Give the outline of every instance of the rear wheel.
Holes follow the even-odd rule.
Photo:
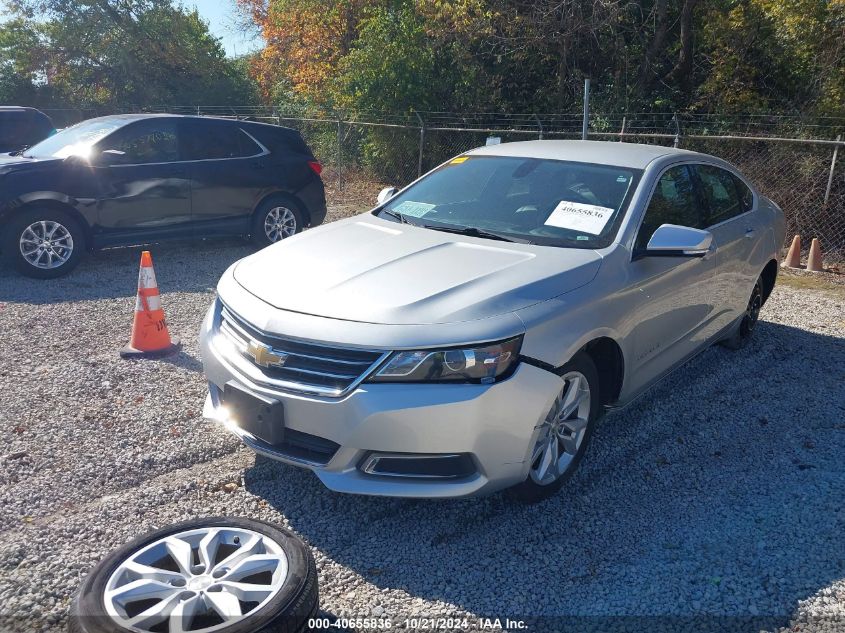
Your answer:
[[[516,498],[527,503],[537,502],[555,494],[574,473],[583,457],[601,408],[598,373],[594,363],[587,354],[580,352],[560,370],[564,384],[538,432],[530,458],[531,464],[527,480],[511,489]]]
[[[731,349],[741,349],[747,345],[756,327],[763,302],[762,279],[758,279],[754,287],[750,298],[737,330],[734,335],[721,342],[727,347]]]
[[[18,271],[29,277],[45,279],[59,277],[68,273],[77,266],[86,248],[84,232],[78,221],[69,214],[58,210],[46,209],[25,212],[13,219],[7,232],[3,250],[4,254],[11,259]]]
[[[252,233],[252,241],[261,247],[265,247],[300,232],[304,227],[304,216],[298,205],[291,200],[283,198],[276,198],[263,203],[257,211],[253,220]]]

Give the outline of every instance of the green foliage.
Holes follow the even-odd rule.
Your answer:
[[[167,0],[80,0],[41,2],[12,0],[8,3],[18,18],[0,27],[0,73],[1,98],[3,102],[38,103],[52,102],[64,106],[126,108],[134,105],[195,104],[241,104],[256,98],[256,86],[249,77],[245,60],[228,60],[219,41],[209,33],[208,28],[196,11],[187,11]]]

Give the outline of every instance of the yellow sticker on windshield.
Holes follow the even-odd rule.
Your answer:
[[[469,156],[461,156],[456,158],[455,158],[448,163],[450,164],[460,164],[468,160]]]

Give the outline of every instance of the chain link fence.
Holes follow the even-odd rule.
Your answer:
[[[841,135],[845,120],[756,115],[724,117],[709,115],[599,113],[590,115],[588,137],[593,140],[663,144],[715,155],[735,165],[760,191],[783,208],[787,221],[787,242],[796,234],[802,235],[802,243],[807,249],[812,237],[818,238],[828,261],[845,262],[845,143]],[[454,155],[485,144],[493,136],[501,142],[538,139],[581,138],[582,114],[507,114],[420,112],[395,115],[364,113],[356,117],[279,111],[274,108],[255,106],[233,107],[133,107],[131,111],[160,112],[228,117],[274,123],[299,130],[324,166],[323,174],[331,213],[345,216],[373,206],[377,192],[384,186],[403,186]],[[100,110],[45,110],[60,125],[107,113]]]

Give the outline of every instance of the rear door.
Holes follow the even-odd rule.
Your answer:
[[[201,225],[198,230],[209,232],[218,231],[248,233],[250,216],[272,177],[268,164],[269,151],[253,137],[246,132],[234,121],[189,118],[185,120],[185,137],[183,145],[190,171],[192,198],[193,219]]]
[[[175,118],[162,118],[157,117],[128,124],[100,141],[94,151],[94,171],[99,183],[99,220],[107,242],[127,239],[129,234],[154,236],[161,235],[173,235],[179,229],[187,230],[191,217],[190,181],[187,165],[181,161],[179,145],[179,120]]]
[[[750,190],[738,177],[729,171],[714,165],[698,164],[694,166],[705,207],[705,226],[713,235],[716,246],[714,287],[718,317],[714,324],[716,330],[726,326],[745,310],[754,283],[759,272],[752,270],[752,254],[756,241],[759,221],[754,210],[754,197]]]

